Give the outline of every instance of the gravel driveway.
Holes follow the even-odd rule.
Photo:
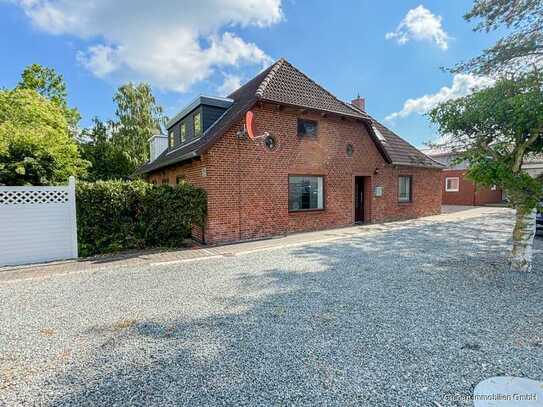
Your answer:
[[[504,271],[512,218],[506,209],[494,215],[461,221],[420,225],[329,242],[170,265],[128,267],[52,276],[44,279],[0,282],[0,405],[188,405],[339,405],[389,406],[472,405],[450,399],[468,396],[479,381],[495,375],[514,375],[543,380],[543,240],[536,243],[535,272],[529,275],[513,275]]]

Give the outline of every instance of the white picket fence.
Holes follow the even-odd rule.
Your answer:
[[[68,186],[45,187],[41,186],[5,187],[0,186],[0,266],[24,264],[78,258],[75,187],[75,179],[71,176]]]

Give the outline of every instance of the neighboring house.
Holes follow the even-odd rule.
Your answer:
[[[204,230],[193,230],[195,237],[210,244],[260,238],[293,232],[323,229],[351,225],[357,222],[379,222],[437,214],[441,212],[441,165],[428,157],[376,121],[365,112],[363,98],[353,101],[354,105],[343,103],[282,58],[226,98],[199,97],[167,123],[168,135],[152,137],[152,159],[139,169],[139,173],[151,182],[172,184],[187,181],[206,190],[208,197],[207,221]]]
[[[525,170],[532,176],[535,177],[539,177],[543,176],[543,155],[536,155],[538,156],[534,156],[530,157],[524,161],[523,168]]]
[[[501,189],[494,187],[489,188],[479,186],[465,177],[467,166],[467,162],[455,163],[455,157],[453,153],[445,151],[427,150],[423,150],[428,156],[443,164],[445,168],[442,173],[442,203],[445,205],[472,205],[476,206],[480,205],[499,204],[503,202],[503,194]]]

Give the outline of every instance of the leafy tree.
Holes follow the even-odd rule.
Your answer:
[[[459,160],[465,160],[469,163],[468,176],[480,185],[487,186],[496,185],[504,190],[510,199],[510,204],[516,211],[516,220],[513,232],[513,244],[510,261],[512,271],[530,271],[532,266],[532,249],[535,230],[535,210],[543,194],[543,187],[541,182],[529,176],[521,167],[526,156],[543,152],[543,88],[536,71],[513,79],[503,78],[497,81],[493,87],[478,91],[468,96],[443,103],[429,113],[430,120],[438,126],[440,133],[447,136],[448,141],[439,147],[445,147],[458,155]]]
[[[48,185],[66,181],[70,175],[80,175],[84,173],[86,164],[79,156],[77,145],[70,134],[68,124],[62,108],[56,103],[46,99],[33,90],[26,89],[0,90],[0,183],[10,185]]]
[[[480,20],[473,30],[489,32],[502,28],[508,29],[509,33],[498,41],[493,47],[485,50],[483,54],[457,66],[452,70],[456,72],[466,71],[478,74],[500,74],[505,71],[518,73],[534,66],[541,66],[543,59],[543,0],[476,0],[472,8],[464,17],[467,21]]]
[[[116,113],[117,119],[117,131],[114,137],[116,143],[118,143],[128,155],[132,162],[133,170],[148,160],[149,154],[149,147],[148,140],[166,121],[162,108],[157,104],[149,85],[144,83],[138,84],[128,83],[119,88],[113,99],[117,105]]]
[[[114,136],[116,133],[116,127],[113,121],[101,122],[98,118],[94,118],[92,127],[83,130],[81,135],[80,148],[82,156],[85,160],[89,161],[91,165],[89,172],[85,179],[89,181],[121,179],[128,179],[134,171],[132,160],[119,144]]]
[[[67,100],[67,92],[66,85],[62,76],[57,73],[54,69],[42,66],[38,64],[32,64],[27,66],[21,75],[21,79],[17,86],[17,89],[28,89],[33,90],[58,105],[63,111],[72,132],[74,132],[80,119],[80,115],[77,109],[68,107]]]
[[[119,87],[113,99],[117,106],[116,111],[116,118],[105,123],[95,119],[92,127],[83,131],[80,140],[80,146],[84,158],[91,162],[92,166],[88,176],[88,180],[128,179],[139,166],[148,160],[149,154],[148,139],[160,129],[167,119],[163,114],[162,108],[157,104],[149,85],[129,83]]]

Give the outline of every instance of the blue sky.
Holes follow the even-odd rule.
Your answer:
[[[359,93],[365,98],[368,112],[417,146],[436,137],[436,132],[429,125],[423,113],[440,100],[465,95],[474,86],[486,86],[490,79],[448,74],[439,69],[476,55],[496,41],[496,34],[474,33],[461,16],[473,5],[471,0],[378,1],[364,0],[325,1],[279,0],[206,0],[192,1],[156,0],[150,9],[148,1],[136,0],[129,1],[89,0],[82,2],[63,0],[0,0],[0,51],[4,57],[0,69],[0,87],[13,88],[26,64],[37,63],[52,67],[65,76],[68,87],[70,104],[78,108],[83,116],[81,126],[87,126],[94,115],[104,119],[112,117],[114,110],[112,96],[117,86],[127,80],[151,82],[159,102],[171,117],[198,94],[224,95],[232,87],[249,79],[273,60],[284,57],[341,99],[349,101]]]

